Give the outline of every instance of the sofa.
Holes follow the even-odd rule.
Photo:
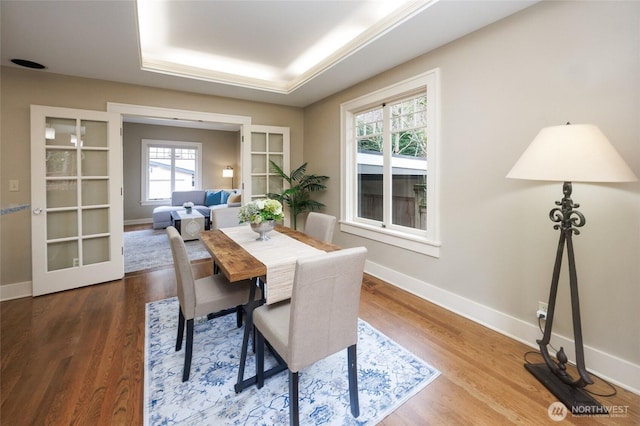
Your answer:
[[[171,199],[171,205],[165,206],[159,206],[154,208],[152,216],[154,229],[162,229],[172,224],[171,212],[184,209],[183,204],[191,201],[194,205],[194,209],[199,211],[205,218],[205,228],[208,230],[211,222],[211,209],[224,209],[231,208],[239,210],[241,203],[239,189],[214,189],[209,190],[173,191]]]

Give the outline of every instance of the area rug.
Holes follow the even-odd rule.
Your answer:
[[[147,304],[146,317],[144,380],[144,425],[287,425],[289,420],[288,373],[284,371],[266,380],[262,390],[252,386],[237,395],[233,390],[237,375],[243,328],[237,328],[234,314],[208,321],[196,321],[190,379],[186,383],[181,382],[185,350],[175,351],[178,310],[177,297]],[[346,350],[333,355],[301,371],[299,380],[300,410],[300,423],[304,425],[375,425],[441,374],[430,365],[421,360],[363,321],[359,319],[358,374],[360,416],[355,420],[350,413],[347,371]],[[245,371],[245,378],[255,373],[255,358],[250,350]],[[276,363],[268,355],[265,360],[266,369]]]
[[[166,232],[164,229],[147,230],[124,232],[124,249],[125,273],[156,268],[158,267],[172,265],[173,261],[170,247]],[[210,258],[210,255],[200,240],[194,240],[185,242],[189,259],[194,260]]]

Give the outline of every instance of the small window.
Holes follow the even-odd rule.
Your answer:
[[[163,203],[171,199],[172,191],[183,190],[192,190],[201,188],[201,143],[151,140],[142,139],[142,204],[149,204]]]
[[[427,254],[438,256],[438,232],[437,165],[438,69],[342,105],[342,135],[346,184],[343,196],[343,222],[340,229],[352,233]]]

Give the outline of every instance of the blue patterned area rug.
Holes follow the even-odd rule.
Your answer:
[[[173,260],[171,250],[165,229],[147,229],[149,230],[131,231],[124,233],[124,272],[129,273],[144,270],[173,265]],[[210,258],[209,253],[200,240],[185,241],[186,248],[190,261]]]
[[[236,327],[234,314],[208,321],[196,320],[192,363],[190,379],[186,383],[181,382],[185,347],[179,352],[175,351],[178,311],[177,297],[146,304],[144,425],[287,425],[289,420],[288,376],[286,371],[266,380],[262,390],[252,386],[237,395],[233,387],[236,382],[243,329]],[[358,349],[358,377],[360,408],[360,416],[355,420],[350,413],[347,371],[346,349],[301,371],[299,380],[300,410],[300,423],[306,425],[373,425],[377,423],[426,386],[441,373],[436,370],[360,319]],[[249,355],[245,371],[246,377],[255,374],[255,357]],[[266,352],[265,367],[268,368],[276,363]]]

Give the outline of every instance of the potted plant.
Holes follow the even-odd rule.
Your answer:
[[[269,193],[265,195],[270,198],[275,199],[286,205],[290,208],[293,224],[293,229],[297,229],[297,216],[306,211],[311,211],[318,210],[326,205],[315,200],[311,199],[311,192],[326,190],[326,186],[322,183],[330,177],[321,175],[306,174],[307,163],[303,164],[288,175],[274,162],[270,161],[272,171],[276,172],[282,178],[287,181],[290,187],[280,194],[276,193]]]

